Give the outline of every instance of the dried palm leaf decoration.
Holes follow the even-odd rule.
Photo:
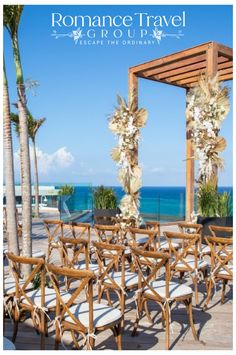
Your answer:
[[[198,85],[190,90],[187,96],[187,103],[186,114],[188,126],[190,132],[194,150],[194,159],[199,160],[198,183],[204,183],[214,178],[215,171],[215,167],[223,169],[224,165],[224,161],[218,154],[226,148],[226,140],[218,135],[223,121],[226,117],[230,108],[229,101],[228,88],[223,86],[219,81],[218,76],[211,78],[202,74],[199,79]]]
[[[114,112],[109,120],[109,128],[118,138],[118,146],[112,149],[111,155],[113,160],[119,165],[118,179],[126,193],[126,195],[121,199],[120,207],[123,218],[130,221],[133,226],[139,226],[140,222],[139,205],[139,190],[142,184],[141,176],[142,174],[141,169],[138,165],[137,158],[138,144],[140,137],[140,129],[145,126],[147,119],[147,112],[144,108],[137,109],[136,104],[133,98],[128,106],[127,102],[118,95],[118,106],[116,107]]]

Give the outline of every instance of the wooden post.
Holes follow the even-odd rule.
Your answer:
[[[128,92],[129,104],[131,101],[133,97],[136,103],[136,108],[138,108],[138,77],[130,70],[129,69],[128,78]]]
[[[128,95],[129,105],[133,99],[135,102],[135,109],[139,108],[138,107],[138,77],[130,70],[129,69],[128,78]],[[134,151],[135,161],[135,165],[138,165],[138,145],[137,147]]]
[[[189,129],[187,123],[186,124],[186,214],[185,218],[187,222],[191,220],[191,214],[194,210],[194,159],[192,159],[194,153],[191,140]],[[189,91],[186,91],[186,96],[188,92]]]
[[[134,110],[138,109],[138,78],[129,68],[128,77],[128,96],[129,104],[133,101],[135,104]],[[134,169],[137,165],[138,167],[138,142],[133,149],[131,153],[133,162],[132,163],[132,169]],[[139,191],[138,191],[134,193],[133,197],[137,207],[138,205],[139,207]]]
[[[207,51],[207,61],[206,74],[207,76],[212,78],[213,77],[217,74],[218,64],[218,47],[217,43],[213,42],[209,44]],[[217,165],[213,165],[213,172],[212,177],[217,178],[218,175],[218,169]],[[216,188],[217,186],[217,179],[216,180]]]
[[[214,77],[215,76],[217,72],[218,62],[218,48],[216,43],[215,42],[211,42],[208,47],[206,54],[207,60],[206,71],[206,75],[212,77]]]

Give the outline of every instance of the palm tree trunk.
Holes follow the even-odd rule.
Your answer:
[[[5,69],[5,63],[4,61],[3,80],[3,128],[4,134],[5,168],[5,175],[6,197],[6,207],[7,215],[6,213],[7,226],[8,250],[16,255],[19,255],[19,247],[17,231],[16,213],[15,196],[15,184],[14,175],[13,152],[11,128],[10,108],[9,99],[8,86]]]
[[[35,201],[35,217],[39,217],[39,190],[38,173],[38,168],[37,159],[36,148],[35,141],[36,140],[32,139],[34,155],[34,183]]]
[[[32,256],[32,241],[31,237],[32,231],[32,217],[31,194],[31,181],[30,162],[29,141],[27,119],[26,99],[25,94],[25,89],[19,51],[18,39],[16,34],[12,39],[13,50],[16,73],[17,84],[18,100],[17,104],[18,108],[19,118],[19,128],[20,150],[21,172],[22,213],[22,254],[29,257]],[[26,265],[22,271],[25,277],[29,274],[31,269],[30,265]]]

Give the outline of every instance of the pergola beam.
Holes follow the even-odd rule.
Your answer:
[[[192,57],[197,54],[204,53],[207,49],[208,46],[210,42],[205,44],[191,48],[191,52],[189,49],[166,56],[162,58],[156,59],[130,68],[130,71],[137,74],[137,75],[141,72],[148,70],[151,68],[155,69],[154,68],[164,64],[170,64],[179,60],[181,60],[184,58]]]
[[[175,62],[170,63],[162,64],[158,67],[156,67],[153,69],[142,71],[146,78],[147,77],[154,75],[161,74],[163,73],[167,75],[170,74],[171,76],[171,70],[180,70],[187,67],[192,64],[198,63],[203,61],[206,60],[206,55],[204,54],[200,55],[196,55],[198,56],[188,58],[183,60],[179,60]]]

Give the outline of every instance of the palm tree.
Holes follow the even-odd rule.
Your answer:
[[[6,208],[7,230],[8,246],[8,250],[12,252],[17,255],[19,255],[19,247],[17,231],[16,213],[15,196],[14,166],[13,163],[13,149],[12,142],[11,125],[10,108],[9,99],[8,86],[5,68],[5,63],[4,61],[3,74],[3,131],[4,135],[5,167],[5,175],[6,197]]]
[[[29,143],[27,119],[26,98],[25,93],[25,89],[22,66],[21,64],[18,40],[18,29],[23,9],[23,5],[4,5],[3,12],[4,25],[8,31],[10,35],[12,43],[16,75],[16,79],[18,98],[17,106],[19,115],[20,148],[21,176],[22,207],[22,251],[24,256],[32,256],[32,240],[31,236],[32,230],[32,218],[31,195],[31,183],[30,164]],[[31,269],[30,265],[24,268],[23,272],[24,276],[28,275]]]
[[[35,169],[34,170],[35,174],[34,181],[35,201],[35,216],[39,218],[39,193],[38,172],[37,156],[36,151],[36,135],[38,131],[38,130],[45,121],[47,119],[43,118],[39,119],[34,119],[29,110],[27,110],[28,128],[28,133],[30,138],[31,138],[33,145],[34,161],[34,165]],[[16,132],[19,137],[19,117],[17,114],[11,113],[11,119],[14,124]]]

